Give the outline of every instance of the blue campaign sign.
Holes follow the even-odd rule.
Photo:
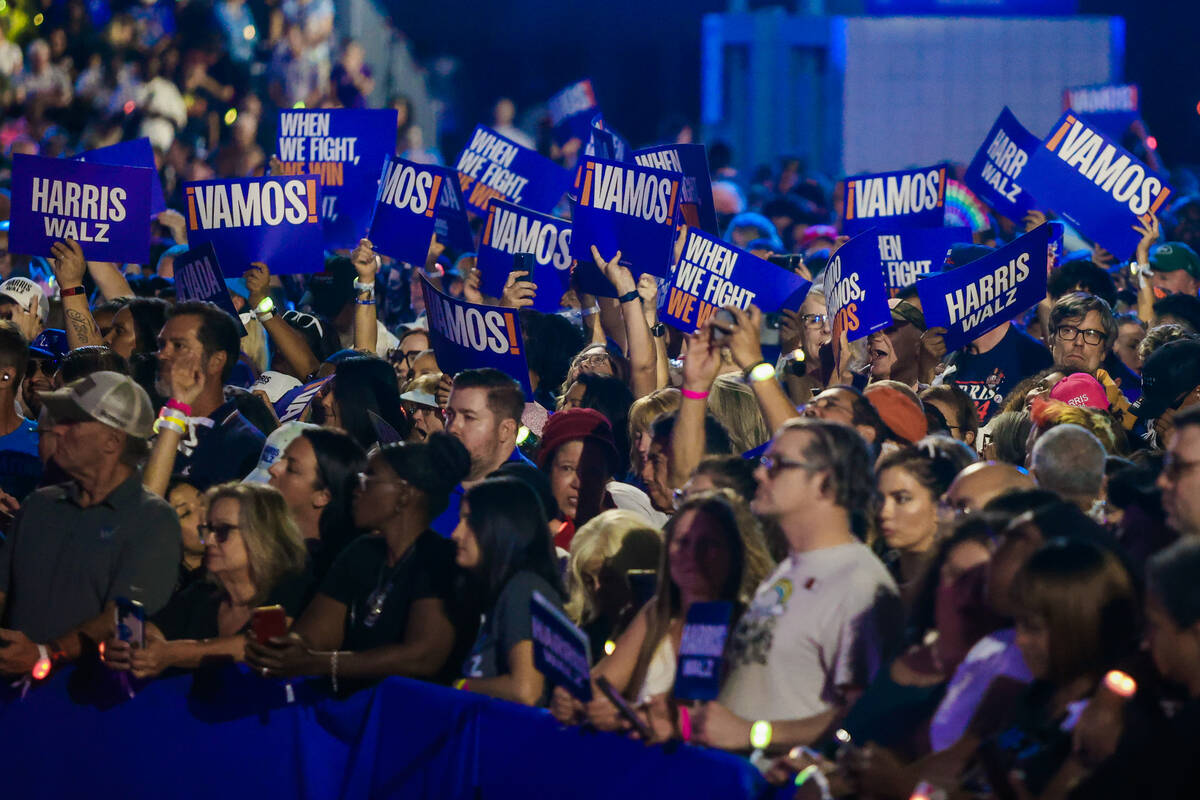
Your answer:
[[[682,220],[691,228],[698,227],[715,236],[720,234],[713,195],[706,151],[704,144],[678,144],[646,148],[633,153],[634,160],[640,165],[681,173],[684,177],[681,187],[680,209],[682,213]]]
[[[9,252],[37,256],[51,256],[51,246],[57,241],[72,239],[78,242],[87,260],[147,264],[150,256],[150,186],[157,173],[145,168],[117,166],[18,154],[13,157],[9,238]]]
[[[1035,151],[1024,176],[1024,188],[1036,198],[1039,208],[1053,209],[1082,233],[1100,244],[1120,260],[1133,255],[1140,237],[1132,227],[1146,220],[1162,206],[1173,191],[1162,178],[1101,131],[1099,127],[1069,111],[1055,124],[1047,138]]]
[[[674,266],[666,282],[667,297],[662,309],[662,320],[688,334],[697,331],[717,309],[732,305],[744,310],[752,303],[765,313],[775,312],[784,307],[796,308],[812,283],[794,273],[696,229],[689,228],[680,262]]]
[[[928,328],[943,327],[948,331],[944,336],[947,350],[956,350],[1019,315],[1042,300],[1046,294],[1048,249],[1052,228],[1044,224],[984,257],[958,268],[920,280],[917,287]]]
[[[1036,136],[1026,130],[1008,108],[1004,107],[989,133],[964,174],[963,182],[1002,215],[1019,223],[1028,211],[1034,207],[1034,197],[1022,189],[1021,174],[1040,142]]]
[[[602,114],[597,114],[591,124],[590,139],[585,148],[584,154],[614,161],[628,161],[632,151],[625,139],[609,126],[605,122]]]
[[[445,374],[454,375],[465,369],[493,367],[516,379],[529,398],[532,394],[518,314],[515,309],[475,304],[442,294],[421,274],[422,285],[429,327],[429,338],[439,366]]]
[[[621,262],[637,275],[645,272],[663,278],[669,270],[682,175],[678,173],[589,157],[581,161],[582,188],[573,214],[572,255],[579,263],[578,281],[584,292],[601,296],[615,296],[615,290],[595,264],[589,248],[594,244],[603,258],[612,258],[619,250],[622,254]]]
[[[545,213],[552,211],[567,190],[571,179],[569,171],[531,149],[526,148],[479,124],[461,155],[455,167],[469,209],[480,216],[487,214],[488,202],[494,197]]]
[[[329,248],[353,248],[366,233],[371,217],[381,163],[395,152],[397,113],[394,109],[323,109],[319,110],[280,110],[277,131],[277,151],[284,175],[309,174],[320,177],[322,201],[319,212],[323,224],[325,246]]]
[[[590,79],[584,79],[568,86],[550,98],[547,104],[555,139],[560,145],[575,137],[585,142],[589,139],[591,122],[598,110],[598,105],[593,87]]]
[[[944,224],[946,180],[946,165],[936,166],[884,173],[857,175],[844,179],[843,234],[853,236],[878,225],[885,225],[891,228],[940,227]]]
[[[211,302],[232,316],[237,324],[241,336],[246,336],[246,330],[234,305],[220,268],[219,262],[211,243],[207,242],[192,247],[185,253],[175,259],[175,283],[178,302],[193,300]]]
[[[876,229],[870,234],[875,238],[880,266],[888,289],[900,289],[913,285],[921,277],[932,272],[941,272],[947,252],[953,244],[972,241],[971,229],[964,226],[952,226],[940,228],[914,229],[891,231]]]
[[[591,660],[588,638],[562,611],[544,597],[540,592],[534,591],[530,601],[530,616],[535,665],[550,684],[564,688],[582,702],[589,702],[592,698],[590,671]]]
[[[707,701],[716,699],[720,690],[724,650],[732,615],[732,604],[728,602],[703,602],[692,604],[689,608],[682,632],[673,697],[683,700]]]
[[[76,159],[90,163],[118,166],[141,167],[154,170],[155,177],[151,180],[149,210],[152,217],[167,209],[152,145],[147,137],[121,142],[116,144],[87,151],[76,156]]]
[[[405,262],[417,265],[424,265],[440,211],[441,195],[452,181],[448,172],[437,166],[420,164],[393,157],[385,163],[368,236],[376,251]]]
[[[440,241],[452,249],[461,252],[471,251],[475,249],[475,241],[467,214],[467,209],[461,190],[451,174],[447,174],[442,190],[439,195],[434,230]]]
[[[477,266],[481,274],[481,290],[486,296],[499,298],[513,266],[513,255],[521,253],[532,254],[534,263],[529,279],[539,286],[532,308],[545,313],[555,313],[561,308],[560,298],[568,290],[572,260],[570,248],[572,229],[571,222],[494,199],[490,204],[478,251]]]
[[[1066,88],[1063,93],[1063,111],[1074,111],[1091,122],[1114,138],[1120,139],[1132,123],[1140,118],[1139,105],[1139,90],[1136,84],[1107,84]]]
[[[823,273],[823,281],[828,315],[832,318],[835,338],[843,327],[847,334],[847,341],[855,341],[891,324],[891,315],[887,300],[889,296],[881,268],[877,240],[873,230],[847,241],[833,253]]]
[[[295,388],[288,392],[274,404],[274,409],[281,423],[303,420],[314,399],[322,388],[333,376],[330,375]]]
[[[323,271],[323,233],[318,211],[320,207],[320,179],[311,175],[246,178],[184,183],[190,245],[211,242],[225,276],[241,277],[251,262],[266,263],[273,274],[309,273]]]

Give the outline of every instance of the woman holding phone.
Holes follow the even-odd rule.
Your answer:
[[[195,668],[208,659],[244,660],[245,632],[250,626],[255,607],[280,605],[289,619],[299,615],[311,591],[311,578],[306,569],[306,552],[299,533],[290,516],[282,496],[276,489],[258,484],[228,483],[213,488],[205,495],[206,522],[198,526],[205,549],[204,564],[207,579],[194,582],[172,597],[166,606],[146,623],[144,646],[116,639],[105,642],[104,659],[111,669],[131,672],[136,679],[153,677],[170,667]]]

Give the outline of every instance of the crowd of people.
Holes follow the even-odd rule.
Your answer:
[[[474,255],[432,241],[424,265],[379,258],[366,238],[354,250],[327,251],[323,273],[280,277],[258,262],[228,286],[239,320],[210,303],[176,300],[172,262],[188,245],[180,213],[157,217],[152,264],[89,262],[78,243],[65,239],[48,260],[7,251],[8,222],[0,230],[0,675],[33,683],[76,662],[100,662],[134,682],[234,662],[268,680],[310,676],[340,697],[395,675],[547,709],[560,723],[741,752],[800,797],[908,798],[916,790],[1018,798],[1183,797],[1196,790],[1200,695],[1200,256],[1200,196],[1186,193],[1143,227],[1136,252],[1113,257],[1070,228],[1041,304],[952,351],[910,287],[890,298],[891,325],[856,342],[836,341],[820,275],[842,242],[834,186],[790,158],[745,179],[717,143],[711,150],[716,205],[725,239],[762,255],[799,254],[811,289],[778,315],[731,307],[690,334],[660,323],[660,284],[592,251],[615,297],[568,291],[558,315],[531,309],[539,286],[511,272],[500,297],[484,297]],[[8,21],[0,57],[5,175],[13,153],[60,155],[145,134],[152,139],[168,204],[178,209],[182,180],[261,174],[272,162],[270,108],[363,106],[372,83],[358,47],[335,37],[330,0],[98,3],[40,1]],[[519,309],[532,396],[512,376],[484,366],[443,374],[431,343],[418,277],[469,301]],[[598,689],[588,704],[547,680],[535,663],[531,601],[535,593],[563,610],[591,642],[593,681],[608,681],[641,718],[643,733]],[[717,699],[700,703],[673,699],[683,628],[692,605],[719,600],[733,606]],[[945,270],[961,267],[1055,216],[1046,208],[1017,221],[997,216],[946,255]],[[130,637],[118,605],[145,612],[143,635]],[[262,609],[279,609],[283,629],[258,636]],[[581,142],[543,149],[570,167]],[[512,127],[511,103],[496,112]]]

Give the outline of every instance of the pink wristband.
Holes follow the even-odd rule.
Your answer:
[[[685,388],[681,390],[682,397],[689,399],[702,400],[707,399],[709,395],[709,391],[699,392],[691,390]]]
[[[689,742],[692,735],[692,728],[690,716],[690,709],[685,706],[679,706],[679,715],[680,731],[681,737],[684,742]]]
[[[192,410],[191,406],[175,399],[168,399],[166,403],[166,407],[180,411],[189,418],[192,414]]]

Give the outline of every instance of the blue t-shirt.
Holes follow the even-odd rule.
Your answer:
[[[441,536],[449,538],[457,525],[459,520],[461,504],[465,491],[460,483],[450,494],[447,509],[431,522],[430,528]],[[531,461],[522,454],[519,448],[514,448],[506,462],[519,462],[535,466]]]
[[[942,382],[955,384],[972,399],[978,411],[980,426],[989,421],[1002,407],[1008,394],[1020,381],[1052,365],[1052,356],[1044,346],[1011,324],[1007,333],[996,346],[985,353],[973,354],[963,349],[948,356],[946,368],[941,377]]]
[[[43,466],[38,453],[38,436],[35,422],[21,417],[18,426],[10,433],[0,437],[0,489],[22,501],[36,487],[43,473]]]
[[[239,412],[234,401],[229,401],[214,411],[210,417],[193,417],[186,437],[181,439],[174,469],[175,474],[186,479],[188,483],[203,491],[212,486],[229,481],[240,481],[256,467],[265,441],[264,435]]]

